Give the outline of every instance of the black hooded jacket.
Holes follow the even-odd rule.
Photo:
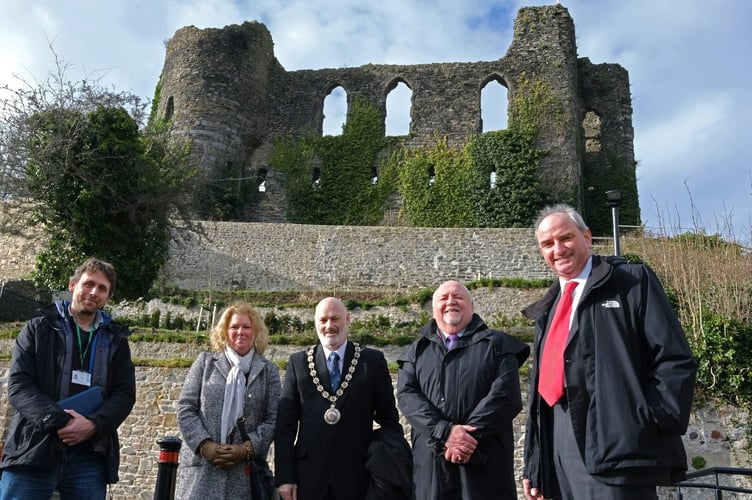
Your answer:
[[[41,469],[50,469],[59,466],[65,449],[56,432],[72,418],[56,403],[68,394],[61,394],[63,372],[70,372],[70,366],[66,367],[66,323],[65,312],[68,303],[60,302],[40,311],[42,315],[29,321],[17,337],[8,376],[7,388],[9,401],[15,410],[4,447],[0,468],[23,465]],[[86,415],[96,426],[96,433],[92,439],[78,446],[91,446],[93,450],[101,454],[106,462],[107,483],[117,482],[120,449],[116,430],[129,414],[135,403],[136,392],[135,373],[127,337],[130,333],[127,327],[113,322],[109,316],[100,311],[102,322],[96,332],[97,338],[94,354],[96,368],[92,374],[92,385],[99,385],[104,395],[104,402],[94,414]]]
[[[422,328],[419,337],[398,360],[398,403],[411,428],[414,468],[415,498],[422,500],[516,498],[516,487],[513,470],[514,443],[512,421],[522,408],[518,369],[530,354],[528,345],[504,333],[488,328],[478,315],[474,314],[464,333],[449,351],[437,332],[436,322],[432,320]],[[444,457],[444,445],[453,424],[464,424],[478,427],[473,435],[478,441],[478,447],[467,464],[448,463]]]

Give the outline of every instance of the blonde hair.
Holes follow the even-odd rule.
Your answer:
[[[212,350],[219,352],[223,350],[227,344],[228,338],[227,331],[232,316],[236,314],[246,316],[249,318],[254,335],[253,346],[255,351],[260,354],[264,353],[269,343],[269,335],[268,330],[259,312],[247,303],[234,303],[225,309],[217,324],[213,327],[210,338]]]

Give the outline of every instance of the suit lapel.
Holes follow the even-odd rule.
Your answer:
[[[328,389],[331,392],[331,383],[326,362],[326,360],[323,347],[318,343],[315,349],[314,356],[315,367],[319,378]]]

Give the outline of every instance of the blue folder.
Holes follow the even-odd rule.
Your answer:
[[[82,415],[90,414],[96,412],[104,401],[103,394],[101,388],[97,386],[93,386],[81,392],[59,401],[57,404],[64,409],[70,409],[75,411]]]

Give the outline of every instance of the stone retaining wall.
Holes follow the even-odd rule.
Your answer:
[[[159,447],[157,441],[166,436],[180,436],[177,428],[176,405],[188,368],[137,367],[137,402],[131,414],[120,428],[121,446],[120,482],[112,488],[114,498],[124,498],[149,500],[153,498],[158,468]],[[727,406],[707,405],[696,409],[692,416],[689,430],[684,438],[689,458],[701,456],[705,459],[708,467],[717,466],[750,467],[752,463],[747,425],[749,417],[748,413]],[[135,341],[132,345],[133,357],[164,358],[181,357],[193,359],[204,347],[179,344],[153,344]],[[0,378],[2,385],[0,396],[0,432],[4,438],[13,411],[7,401],[6,380],[8,361],[0,361]],[[524,411],[514,421],[516,476],[521,476],[525,416]],[[301,347],[271,346],[268,352],[270,359],[277,361],[286,360],[290,353]],[[394,362],[403,348],[389,347],[383,350],[389,362]],[[3,339],[0,343],[0,353],[11,353],[13,341]],[[692,492],[684,491],[684,498],[709,498]],[[668,489],[662,492],[661,499],[670,498]],[[743,498],[724,493],[724,498]],[[406,433],[410,429],[403,418]]]

